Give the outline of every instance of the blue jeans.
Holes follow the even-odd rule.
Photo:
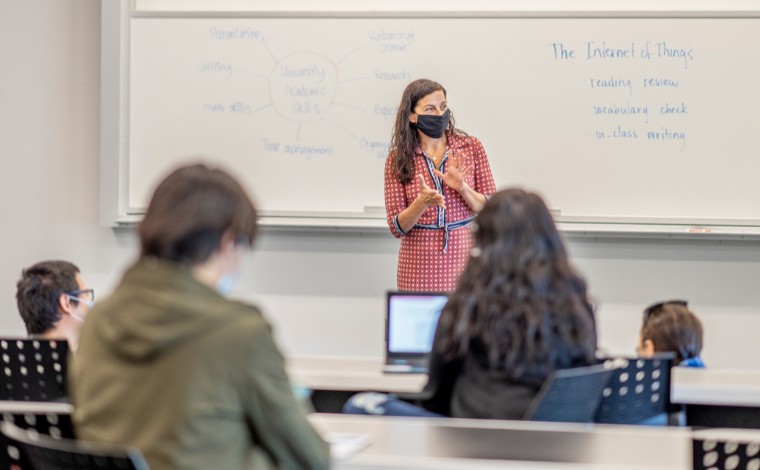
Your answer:
[[[346,403],[343,408],[343,413],[348,414],[395,416],[430,417],[443,417],[442,415],[428,411],[422,408],[403,401],[394,395],[374,392],[362,392],[351,397]]]

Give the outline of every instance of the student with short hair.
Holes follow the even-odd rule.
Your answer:
[[[705,367],[701,357],[701,353],[703,341],[703,327],[696,315],[688,309],[687,302],[682,300],[672,300],[653,304],[645,309],[637,350],[640,356],[649,357],[660,352],[673,352],[677,355],[674,365],[693,367]]]
[[[226,298],[237,277],[244,250],[251,248],[257,232],[257,212],[241,185],[227,173],[201,164],[178,168],[158,185],[138,230],[141,247],[140,259],[126,272],[115,292],[94,309],[85,327],[71,377],[74,408],[73,418],[78,437],[86,440],[133,445],[142,451],[151,469],[324,469],[329,467],[329,449],[307,420],[301,405],[294,396],[284,369],[284,358],[275,343],[269,323],[255,306]]]
[[[71,350],[77,349],[82,324],[87,316],[94,300],[94,290],[87,288],[77,266],[67,261],[53,260],[39,262],[23,270],[17,285],[16,297],[19,313],[24,322],[30,337],[50,339],[67,339]]]

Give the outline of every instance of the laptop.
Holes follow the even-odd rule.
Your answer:
[[[448,299],[447,294],[439,292],[400,292],[392,291],[387,293],[386,312],[386,341],[385,364],[383,371],[389,373],[427,373],[430,353],[439,316]]]

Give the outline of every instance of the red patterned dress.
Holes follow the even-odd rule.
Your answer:
[[[399,182],[393,163],[393,154],[387,158],[385,169],[385,203],[389,228],[394,236],[401,239],[397,276],[398,289],[404,291],[451,291],[455,288],[457,280],[469,257],[472,245],[471,224],[476,214],[471,209],[457,191],[449,187],[433,173],[434,163],[418,147],[414,154],[415,176],[407,185]],[[452,151],[463,163],[463,167],[472,166],[472,170],[465,178],[466,183],[475,191],[489,197],[495,192],[495,186],[485,150],[479,140],[474,137],[457,135],[447,132],[447,148],[438,170],[445,174],[447,170],[447,164]],[[409,206],[419,195],[419,183],[415,174],[423,174],[427,185],[436,190],[445,197],[446,210],[434,205],[428,208],[409,232],[403,232],[398,223],[398,214]]]

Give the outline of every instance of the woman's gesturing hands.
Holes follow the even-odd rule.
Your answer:
[[[433,170],[435,174],[443,180],[445,184],[461,194],[465,187],[465,177],[469,174],[472,169],[471,165],[465,166],[464,161],[457,156],[453,151],[445,174],[436,169]]]
[[[420,192],[418,198],[424,203],[426,207],[434,205],[440,206],[440,207],[445,209],[445,201],[444,196],[440,194],[435,190],[428,187],[422,174],[418,174],[419,188]]]

